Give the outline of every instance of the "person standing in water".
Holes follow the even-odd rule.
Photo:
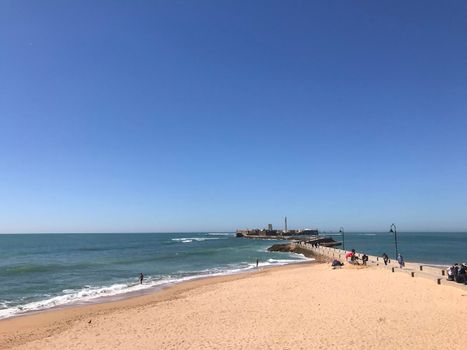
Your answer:
[[[141,285],[143,282],[144,277],[143,273],[140,273],[139,280]]]
[[[258,268],[259,260],[260,259],[256,259],[256,268]]]

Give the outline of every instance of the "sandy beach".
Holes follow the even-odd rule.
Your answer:
[[[465,349],[465,333],[467,321],[467,294],[465,290],[436,284],[429,280],[412,278],[405,274],[395,274],[375,267],[363,268],[347,266],[339,270],[332,270],[328,264],[313,263],[286,266],[262,270],[254,273],[210,278],[183,283],[153,294],[121,301],[52,311],[0,321],[0,348],[25,349],[346,349]]]

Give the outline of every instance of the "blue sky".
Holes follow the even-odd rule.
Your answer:
[[[323,230],[387,230],[394,221],[400,230],[467,230],[467,2],[461,1],[23,1],[2,0],[0,10],[0,232],[108,232],[232,230],[238,227],[262,227],[269,223],[281,226],[284,214],[289,217],[289,227],[316,227]]]

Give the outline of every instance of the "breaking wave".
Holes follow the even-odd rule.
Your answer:
[[[210,240],[217,240],[222,239],[224,238],[214,237],[187,237],[185,238],[175,238],[171,239],[172,241],[186,243],[190,243],[194,241],[199,242]]]
[[[130,293],[149,291],[152,289],[199,278],[234,274],[254,269],[257,265],[254,263],[242,262],[238,264],[232,264],[222,268],[213,268],[196,271],[177,271],[177,274],[156,278],[148,277],[143,284],[134,283],[134,281],[126,283],[118,283],[107,286],[91,286],[87,285],[80,289],[64,289],[61,295],[53,296],[49,298],[14,306],[12,306],[8,301],[0,300],[0,319],[7,318],[33,312],[59,307],[97,302],[101,299],[121,296]],[[296,259],[275,259],[271,258],[264,261],[259,261],[259,267],[275,266],[298,263],[308,260],[315,260],[307,258],[300,254],[290,254]],[[182,238],[175,240],[182,240]]]

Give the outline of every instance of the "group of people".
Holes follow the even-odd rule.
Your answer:
[[[350,250],[352,251],[346,253],[345,255],[345,259],[351,264],[359,265],[360,264],[358,260],[362,260],[361,261],[363,265],[367,265],[369,258],[366,254],[364,254],[359,258],[356,253],[355,249]],[[400,253],[397,256],[397,261],[399,264],[400,268],[402,268],[405,266],[405,262],[403,257]],[[391,262],[390,261],[389,257],[385,252],[382,256],[383,258],[384,264],[386,265]]]
[[[465,263],[460,264],[456,263],[447,269],[448,281],[454,281],[458,283],[463,283],[467,285],[467,263],[463,262]],[[355,249],[353,249],[346,253],[345,256],[346,261],[351,264],[360,265],[359,261],[357,260],[361,260],[363,265],[367,265],[368,257],[365,253],[359,258],[356,253]],[[405,266],[405,262],[403,256],[399,253],[397,256],[397,261],[401,269]],[[340,260],[334,259],[331,264],[333,269],[338,268],[344,265]],[[382,257],[385,265],[387,266],[390,261],[389,256],[385,253],[383,253]]]
[[[456,263],[455,264],[448,268],[447,271],[448,276],[448,280],[457,282],[458,283],[462,283],[467,284],[467,264],[465,263],[460,264]]]
[[[348,251],[345,255],[345,259],[350,263],[353,264],[358,264],[358,255],[357,257],[355,249],[352,249],[349,253]]]
[[[405,262],[403,256],[399,253],[397,256],[397,261],[399,264],[400,268],[403,268],[405,266]],[[384,252],[382,256],[385,265],[386,267],[388,265],[388,261],[390,264],[390,261],[389,256],[385,253]]]
[[[365,254],[362,255],[361,258],[358,257],[354,248],[351,251],[345,254],[345,257],[348,262],[352,264],[359,265],[361,264],[357,261],[360,260],[361,260],[363,265],[366,265],[368,261],[369,257]]]
[[[360,265],[359,261],[357,260],[361,260],[363,265],[366,265],[369,258],[366,254],[364,254],[359,258],[356,253],[355,249],[350,250],[352,251],[345,253],[345,258],[349,264]],[[345,264],[335,258],[331,263],[332,269],[339,268]]]

